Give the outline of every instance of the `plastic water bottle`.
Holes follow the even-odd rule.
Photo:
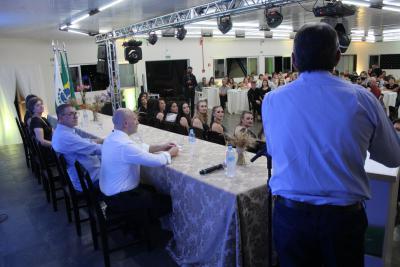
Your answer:
[[[232,147],[232,145],[228,145],[228,148],[226,154],[226,176],[229,177],[233,177],[235,176],[236,166],[235,153]]]
[[[83,110],[83,126],[87,126],[89,121],[88,114],[86,110]]]
[[[189,131],[188,139],[189,147],[190,158],[193,158],[194,156],[194,148],[196,140],[196,137],[193,129],[191,128]]]
[[[188,139],[189,145],[194,145],[196,141],[196,137],[193,129],[192,128],[189,130],[189,134]]]

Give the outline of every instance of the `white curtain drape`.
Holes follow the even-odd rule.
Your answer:
[[[17,113],[15,108],[14,103],[16,88],[16,81],[15,68],[8,66],[0,66],[0,146],[21,143],[21,140],[15,120]]]
[[[55,101],[53,99],[54,92],[49,92],[45,85],[43,73],[41,66],[38,64],[32,64],[30,65],[0,65],[0,146],[13,144],[17,144],[22,142],[15,120],[17,113],[14,103],[17,87],[24,98],[29,94],[34,94],[42,98],[45,105],[45,115],[47,114],[48,106]]]
[[[49,100],[53,97],[53,92],[47,92],[45,88],[43,78],[42,71],[40,65],[21,65],[15,68],[17,88],[19,89],[21,94],[25,97],[30,94],[34,94],[40,97],[45,105],[45,114],[47,114],[48,109],[47,104],[55,102]]]

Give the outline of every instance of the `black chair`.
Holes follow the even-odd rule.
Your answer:
[[[58,207],[57,202],[64,200],[68,208],[68,204],[69,205],[68,201],[68,197],[64,189],[64,185],[56,166],[56,157],[52,151],[51,147],[46,147],[37,142],[38,146],[38,152],[41,163],[42,168],[42,176],[48,185],[46,194],[50,194],[51,198],[51,202],[53,206],[53,209],[55,212],[58,211]],[[60,196],[57,195],[58,192],[62,192],[62,195]]]
[[[174,132],[175,126],[176,128],[176,123],[172,122],[163,121],[162,123],[161,121],[161,125],[162,129],[167,131]]]
[[[182,126],[178,123],[176,123],[174,128],[173,131],[175,133],[183,135],[188,135],[188,130],[187,128]]]
[[[195,134],[196,138],[204,140],[206,140],[206,135],[204,130],[194,127],[191,129],[193,129]]]
[[[34,137],[31,135],[29,130],[27,126],[22,124],[21,124],[29,149],[30,157],[31,169],[37,179],[39,185],[40,183],[41,185],[41,168],[40,161],[36,148],[34,141]]]
[[[207,134],[207,141],[218,144],[225,146],[226,144],[226,140],[224,135],[213,131],[209,131]]]
[[[132,217],[132,214],[112,214],[103,209],[101,205],[102,200],[101,198],[100,191],[96,190],[88,173],[82,165],[76,160],[75,165],[77,170],[79,179],[85,196],[89,206],[89,211],[95,214],[97,222],[99,226],[101,240],[102,244],[102,248],[105,266],[108,267],[110,266],[110,253],[119,250],[123,249],[130,246],[139,244],[141,242],[139,240],[135,240],[125,244],[118,246],[114,248],[110,248],[108,238],[110,232],[124,229],[127,222],[131,221]],[[145,221],[149,218],[144,218]],[[146,225],[147,221],[143,224]],[[148,248],[150,247],[148,242]],[[146,227],[143,229],[146,230]]]
[[[82,236],[81,223],[88,221],[90,222],[91,231],[94,248],[96,250],[98,249],[98,245],[97,232],[96,222],[95,218],[92,213],[88,211],[89,208],[85,197],[83,193],[76,190],[75,189],[68,174],[66,162],[64,157],[61,153],[57,157],[57,153],[53,149],[53,152],[56,158],[56,162],[57,168],[59,172],[64,185],[64,189],[67,194],[68,198],[67,213],[69,223],[72,221],[72,217],[71,210],[73,214],[76,230],[78,236]],[[89,215],[85,218],[81,218],[80,210],[82,209],[85,210]]]
[[[26,137],[22,128],[22,123],[16,116],[15,119],[20,135],[23,142],[23,144],[25,155],[26,163],[28,168],[30,168],[31,164],[30,163],[30,153],[28,143],[26,139]]]

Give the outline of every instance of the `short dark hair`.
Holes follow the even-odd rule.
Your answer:
[[[325,23],[308,23],[303,26],[300,29],[297,33],[294,40],[294,46],[293,50],[295,58],[295,66],[299,72],[323,70],[330,71],[337,65],[336,56],[339,46],[338,37],[336,31],[329,25]]]
[[[397,123],[400,123],[400,119],[396,119],[393,121],[393,125]]]
[[[68,104],[62,104],[56,108],[57,119],[58,117],[59,119],[61,115],[62,116],[64,112],[65,109],[69,107],[73,107],[72,105],[67,103]]]
[[[32,114],[34,113],[34,108],[36,103],[40,101],[43,103],[42,99],[38,97],[31,97],[28,102],[26,106],[28,111]]]
[[[194,69],[190,66],[188,66],[187,69]]]

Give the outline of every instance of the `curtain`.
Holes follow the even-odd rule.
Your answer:
[[[43,99],[43,102],[45,106],[45,114],[47,114],[48,108],[49,103],[53,103],[55,101],[49,101],[51,100],[54,92],[47,92],[45,89],[42,72],[40,65],[24,65],[15,67],[17,88],[19,89],[21,94],[25,97],[30,94],[34,94],[38,96]]]
[[[16,77],[14,68],[9,66],[0,65],[0,146],[14,144],[22,142],[15,120],[17,113],[14,104],[16,89]]]

